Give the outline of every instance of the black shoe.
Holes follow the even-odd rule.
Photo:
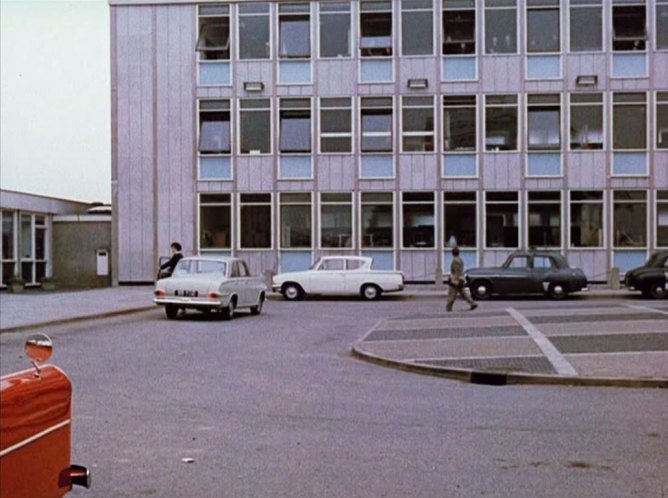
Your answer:
[[[470,306],[470,311],[472,311],[479,307],[478,306],[476,303],[475,303]]]

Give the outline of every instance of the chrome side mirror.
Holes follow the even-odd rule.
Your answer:
[[[24,349],[26,354],[31,360],[31,362],[36,371],[35,373],[38,378],[42,374],[38,363],[42,363],[51,357],[53,348],[53,344],[50,338],[44,334],[36,334],[29,337],[26,341]]]

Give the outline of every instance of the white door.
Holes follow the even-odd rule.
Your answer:
[[[310,292],[318,294],[341,294],[345,293],[345,268],[343,259],[326,259],[321,262],[318,268],[309,275],[310,287]]]

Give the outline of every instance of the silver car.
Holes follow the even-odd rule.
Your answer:
[[[181,310],[194,309],[205,313],[218,312],[226,319],[231,319],[237,309],[248,308],[254,316],[261,312],[266,296],[266,287],[260,277],[252,277],[244,260],[231,257],[201,257],[185,257],[179,261],[171,277],[158,280],[154,292],[154,302],[158,305],[165,306],[166,317],[173,320]]]

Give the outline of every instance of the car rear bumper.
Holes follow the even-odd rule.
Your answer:
[[[157,297],[153,299],[153,302],[158,305],[164,305],[171,304],[186,307],[210,307],[214,308],[221,307],[225,304],[224,298],[217,299],[197,297],[186,297],[171,296],[167,297]]]

